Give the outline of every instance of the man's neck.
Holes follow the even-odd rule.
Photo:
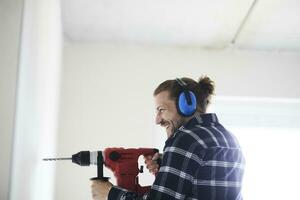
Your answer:
[[[206,114],[204,112],[200,112],[199,111],[195,112],[192,116],[188,117],[185,117],[184,119],[184,123],[186,123],[192,119],[194,116],[195,118],[195,114],[196,115]]]

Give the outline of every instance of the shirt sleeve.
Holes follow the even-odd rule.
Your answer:
[[[192,183],[193,179],[193,175],[195,171],[199,166],[200,159],[192,152],[199,145],[195,145],[195,140],[188,136],[184,136],[187,134],[183,134],[179,136],[178,135],[166,144],[162,161],[159,171],[156,176],[154,183],[151,188],[150,192],[142,196],[138,196],[136,193],[130,192],[118,187],[114,186],[111,190],[109,194],[109,200],[114,200],[118,199],[125,200],[152,200],[156,199],[163,200],[184,199],[192,194],[193,185]]]
[[[170,200],[177,199],[185,199],[192,196],[193,190],[194,189],[193,185],[194,175],[199,168],[201,161],[200,159],[194,152],[199,150],[199,145],[194,138],[187,134],[180,132],[173,139],[167,142],[164,150],[164,154],[161,167],[152,187],[149,195],[150,199]]]
[[[113,186],[109,192],[108,199],[109,200],[146,200],[148,199],[148,195],[147,193],[143,195],[137,195],[137,193],[131,192],[122,188],[115,186]]]

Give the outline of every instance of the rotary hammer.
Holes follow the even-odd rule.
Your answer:
[[[155,153],[159,152],[158,149],[150,148],[127,148],[129,149],[121,148],[107,148],[102,151],[96,151],[92,152],[88,151],[81,151],[75,154],[73,154],[71,158],[46,158],[42,160],[46,161],[67,160],[72,160],[72,162],[82,166],[97,165],[97,177],[91,178],[91,180],[97,180],[108,181],[109,178],[103,176],[103,165],[113,171],[116,181],[117,186],[121,187],[130,191],[135,192],[139,194],[143,194],[150,191],[151,186],[140,186],[138,179],[138,174],[143,172],[143,165],[139,169],[138,162],[138,158],[142,155],[146,156],[151,155],[152,157]],[[156,161],[160,164],[160,159]]]

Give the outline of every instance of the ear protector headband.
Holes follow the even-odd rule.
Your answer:
[[[176,104],[179,114],[185,117],[188,117],[193,115],[196,111],[197,106],[197,102],[195,94],[191,91],[187,89],[187,85],[185,82],[178,78],[175,78],[176,81],[181,88],[182,91],[179,94],[176,101]]]

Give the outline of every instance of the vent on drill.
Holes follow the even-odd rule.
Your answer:
[[[118,152],[114,151],[110,153],[109,158],[113,161],[117,161],[121,156]]]

